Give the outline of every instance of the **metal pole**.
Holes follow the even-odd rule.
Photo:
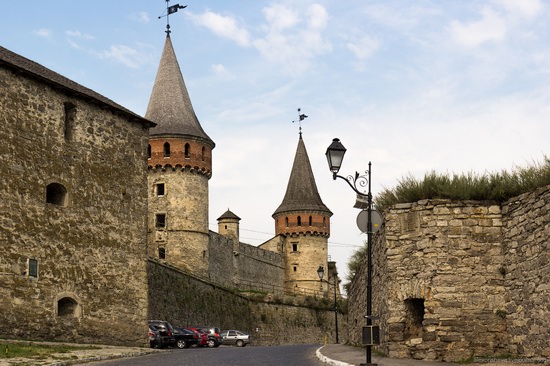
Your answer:
[[[367,254],[367,268],[368,272],[367,285],[367,326],[372,326],[372,321],[371,317],[372,313],[372,233],[372,205],[371,182],[371,162],[369,162],[368,167],[368,196],[367,219]],[[372,349],[372,345],[367,345],[366,352],[366,360],[367,366],[371,364]]]
[[[335,314],[335,318],[336,338],[336,344],[340,343],[339,342],[338,327],[338,313],[337,298],[337,294],[336,287],[338,283],[337,282],[337,278],[335,273],[334,278],[334,302],[335,310],[334,308]]]

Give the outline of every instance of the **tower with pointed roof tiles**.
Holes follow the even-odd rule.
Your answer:
[[[333,214],[322,201],[318,191],[301,131],[293,165],[288,183],[286,192],[282,202],[272,215],[275,221],[275,234],[285,238],[282,250],[285,262],[285,287],[289,288],[318,290],[320,286],[317,271],[320,265],[328,272],[328,238],[330,234],[330,218]]]
[[[150,256],[160,258],[180,268],[188,270],[199,275],[208,275],[208,246],[209,240],[208,217],[209,197],[208,182],[212,174],[212,154],[215,144],[202,128],[192,106],[186,86],[168,33],[145,117],[158,124],[150,132],[148,156],[149,211],[148,226],[148,251]]]

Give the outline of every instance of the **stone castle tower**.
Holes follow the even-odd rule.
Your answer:
[[[306,289],[317,291],[321,288],[317,271],[320,265],[328,272],[328,239],[330,235],[330,218],[333,214],[323,202],[319,194],[301,132],[293,165],[287,187],[286,193],[282,202],[272,215],[275,221],[275,235],[281,235],[285,238],[282,250],[284,256],[286,276],[285,286],[289,289]],[[326,282],[323,286],[323,290],[327,290]]]
[[[145,117],[158,124],[150,132],[148,156],[148,202],[149,206],[148,229],[148,256],[165,260],[169,263],[197,274],[206,276],[208,271],[208,248],[209,240],[208,217],[209,197],[208,182],[212,174],[212,154],[215,144],[203,130],[193,109],[185,83],[168,33]]]

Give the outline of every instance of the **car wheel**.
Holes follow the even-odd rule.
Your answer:
[[[209,339],[207,342],[207,346],[210,348],[212,348],[216,346],[216,341],[212,339]]]
[[[237,340],[236,344],[238,347],[242,347],[244,346],[244,342],[241,340]]]
[[[183,348],[187,348],[189,347],[187,343],[184,339],[179,339],[176,344],[178,348],[183,349]]]

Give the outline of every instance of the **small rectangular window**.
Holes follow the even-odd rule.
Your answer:
[[[156,227],[159,228],[165,228],[166,226],[166,214],[156,214]]]
[[[298,251],[298,243],[292,243],[292,249],[294,252]]]
[[[166,253],[165,248],[161,247],[159,247],[158,250],[159,259],[165,259],[166,257]]]
[[[165,184],[163,183],[158,183],[156,186],[157,197],[158,196],[164,196],[165,194]]]
[[[28,276],[31,277],[38,277],[38,260],[29,258],[28,261]]]

